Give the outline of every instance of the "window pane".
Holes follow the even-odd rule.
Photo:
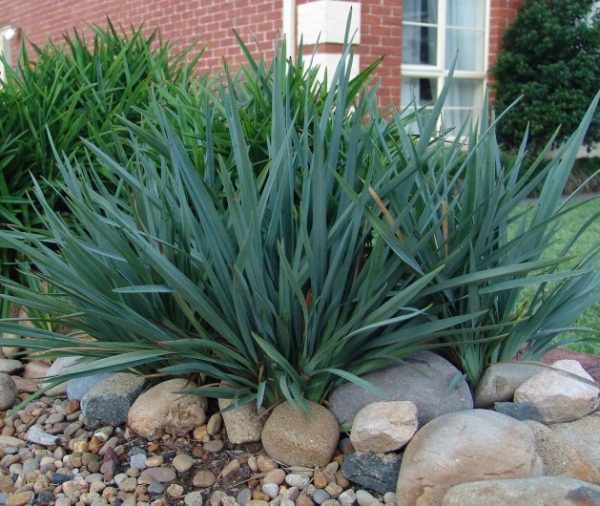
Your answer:
[[[448,26],[479,29],[484,29],[485,21],[485,0],[447,0],[446,22]]]
[[[437,94],[437,79],[403,77],[402,82],[401,106],[406,107],[415,99],[417,106],[422,106],[427,105],[434,101]]]
[[[445,103],[442,116],[443,124],[443,129],[452,128],[458,130],[469,117],[472,119],[478,115],[478,107],[482,90],[482,81],[469,79],[454,79],[450,87]]]
[[[403,13],[404,21],[437,24],[437,0],[405,0],[403,8]]]
[[[437,29],[429,27],[404,25],[403,30],[403,63],[412,64],[417,64],[436,65],[436,49]]]
[[[448,69],[457,57],[456,70],[477,71],[483,71],[484,67],[484,50],[485,44],[483,31],[466,29],[447,28],[446,33],[446,65]]]

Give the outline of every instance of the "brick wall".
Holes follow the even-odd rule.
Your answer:
[[[524,0],[491,0],[489,46],[489,68],[491,68],[495,62],[500,48],[503,32],[510,24],[514,18],[518,9]]]
[[[163,37],[174,42],[176,48],[180,49],[197,40],[199,47],[207,47],[201,62],[201,68],[215,68],[221,65],[223,58],[234,64],[244,60],[232,32],[235,28],[255,54],[264,54],[267,59],[272,55],[273,42],[281,32],[282,22],[281,2],[277,0],[0,0],[0,27],[7,25],[18,27],[27,38],[36,44],[43,44],[47,39],[60,40],[62,34],[75,28],[84,29],[86,23],[105,25],[107,14],[115,25],[121,24],[126,28],[139,25],[143,22],[148,31],[160,27]],[[14,54],[20,42],[16,36],[12,41]]]

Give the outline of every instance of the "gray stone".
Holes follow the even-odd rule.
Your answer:
[[[252,498],[252,490],[249,488],[243,488],[243,489],[239,491],[236,497],[236,501],[242,506],[245,506]]]
[[[533,478],[504,480],[490,480],[459,484],[452,487],[445,495],[441,504],[443,506],[491,506],[506,505],[531,506],[549,505],[564,506],[592,506],[600,504],[600,487],[585,482],[563,477],[537,477]]]
[[[16,403],[17,399],[17,387],[14,381],[8,373],[2,372],[0,375],[0,410],[6,410],[12,407]]]
[[[160,495],[164,493],[165,488],[163,484],[157,481],[151,482],[148,486],[147,490],[150,495]]]
[[[358,490],[355,496],[356,500],[360,506],[368,506],[374,503],[376,500],[374,496],[368,492],[364,490]]]
[[[142,470],[145,469],[146,465],[145,466],[145,461],[147,457],[145,453],[141,452],[130,456],[130,463],[129,461],[130,466],[136,469]]]
[[[203,498],[201,492],[197,491],[193,491],[188,493],[187,493],[184,498],[184,502],[185,506],[203,506]]]
[[[113,373],[98,373],[69,380],[67,383],[67,387],[66,391],[68,399],[74,399],[81,400],[89,390],[103,381],[109,378]]]
[[[506,415],[521,421],[530,420],[541,422],[543,421],[543,417],[536,407],[532,404],[527,402],[495,402],[494,407],[495,411]]]
[[[331,499],[330,495],[324,490],[322,489],[316,489],[312,495],[312,499],[315,503],[320,505]]]
[[[291,487],[296,487],[300,489],[304,488],[309,484],[310,480],[307,476],[297,473],[291,473],[285,476],[285,483]]]
[[[80,361],[84,357],[78,356],[69,356],[67,357],[59,357],[53,362],[47,371],[46,375],[46,379],[56,377],[68,373],[70,368],[77,367]],[[67,389],[67,382],[63,382],[47,390],[46,394],[52,396],[57,396],[66,393]],[[45,388],[51,384],[46,381],[40,384],[41,388]]]
[[[474,397],[474,403],[477,408],[485,408],[493,406],[495,402],[512,401],[515,390],[525,381],[541,371],[543,367],[539,365],[516,362],[498,363],[490,365],[478,384]]]
[[[363,378],[385,393],[391,401],[413,401],[417,407],[419,427],[433,419],[446,413],[473,408],[473,400],[468,386],[464,378],[451,388],[456,376],[461,373],[449,362],[435,353],[424,351],[405,359],[405,363],[391,366],[376,372],[365,375]],[[346,384],[333,391],[329,399],[331,410],[340,424],[351,422],[361,408],[371,403],[381,401],[382,399],[355,384]]]
[[[23,364],[19,360],[13,359],[0,359],[0,372],[9,374],[17,372],[23,368]]]
[[[449,488],[459,483],[484,480],[491,477],[501,479],[513,479],[540,476],[543,472],[543,460],[537,452],[535,434],[525,423],[494,411],[478,409],[447,414],[430,422],[417,432],[404,451],[396,490],[398,506],[414,506],[424,504],[439,504]]]
[[[176,478],[176,474],[174,470],[170,468],[166,467],[157,467],[155,468],[150,468],[143,471],[138,479],[138,482],[144,484],[149,484],[155,481],[163,483],[174,481]]]
[[[352,506],[356,503],[357,499],[356,494],[353,489],[348,489],[341,493],[338,498],[339,502],[344,506]]]
[[[262,492],[268,496],[272,499],[273,499],[279,495],[279,485],[275,483],[266,483],[262,485]]]
[[[345,457],[341,470],[343,475],[350,481],[367,488],[383,494],[384,493],[395,490],[396,482],[400,468],[401,460],[400,456],[392,453],[384,455],[379,455],[371,453],[367,453],[349,452]]]
[[[132,403],[141,391],[145,382],[144,378],[135,374],[125,373],[116,373],[103,381],[91,389],[86,393],[81,401],[81,410],[87,424],[105,424],[114,426],[119,425],[125,421],[129,410]]]

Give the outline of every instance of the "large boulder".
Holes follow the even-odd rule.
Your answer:
[[[549,426],[553,431],[567,441],[584,455],[600,471],[600,412],[597,412],[575,421],[571,422],[553,424]]]
[[[596,484],[600,484],[600,473],[584,454],[551,429],[543,424],[533,421],[524,422],[533,430],[536,440],[537,450],[542,458],[544,465],[544,476],[562,476]]]
[[[433,420],[419,430],[405,449],[397,484],[397,506],[439,505],[446,491],[452,486],[460,483],[490,479],[505,479],[522,478],[541,475],[543,471],[542,461],[536,450],[536,441],[533,432],[527,425],[510,417],[491,411],[480,409],[446,414]]]
[[[182,391],[198,387],[197,385],[183,378],[176,378],[159,383],[140,395],[134,402],[128,412],[127,423],[130,429],[145,439],[154,440],[166,434],[177,436],[184,436],[196,427],[205,423],[206,417],[207,400],[204,396],[182,393]]]
[[[585,482],[563,477],[536,477],[531,478],[506,480],[500,479],[459,484],[451,488],[443,498],[442,506],[492,506],[507,505],[530,506],[552,505],[559,506],[592,506],[600,504],[600,487]]]
[[[324,407],[315,403],[307,401],[309,413],[305,413],[299,406],[292,406],[287,401],[276,406],[265,423],[262,433],[262,443],[265,450],[271,457],[290,466],[318,467],[327,465],[331,460],[339,439],[339,426],[334,416]]]
[[[354,448],[360,452],[386,453],[400,449],[408,443],[418,428],[417,409],[413,401],[389,401],[371,403],[361,409],[354,419],[350,436]]]
[[[515,391],[514,398],[515,402],[527,402],[535,406],[542,416],[545,423],[553,423],[573,421],[583,417],[594,411],[599,406],[598,396],[600,389],[588,383],[592,378],[583,368],[580,363],[574,360],[559,360],[552,364],[553,369],[547,368],[524,382]],[[577,376],[589,381],[587,382],[578,380]],[[570,374],[562,373],[558,370],[565,371]]]
[[[464,379],[456,383],[456,377],[461,374],[451,363],[433,352],[424,351],[407,358],[403,364],[390,366],[379,371],[365,375],[364,379],[385,393],[391,401],[411,401],[417,406],[419,427],[433,419],[446,413],[471,409],[473,402],[469,387]],[[382,401],[379,397],[365,389],[354,384],[346,384],[334,390],[329,398],[330,408],[340,424],[352,422],[359,410],[370,403]]]
[[[497,363],[489,366],[480,381],[475,392],[474,399],[474,403],[475,407],[482,408],[492,407],[495,402],[512,401],[515,390],[525,381],[543,370],[543,366],[517,362],[511,362],[509,363]]]

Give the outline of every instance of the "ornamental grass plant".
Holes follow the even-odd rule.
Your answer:
[[[73,159],[85,157],[83,138],[107,146],[119,146],[117,124],[121,124],[123,117],[138,124],[141,119],[139,108],[146,106],[153,89],[166,83],[175,83],[185,88],[190,82],[197,57],[185,60],[190,50],[170,55],[171,44],[162,41],[158,30],[146,36],[141,28],[132,28],[130,33],[115,28],[108,19],[106,28],[91,25],[92,39],[87,41],[79,32],[66,36],[61,44],[50,42],[40,47],[23,42],[15,69],[5,62],[6,78],[0,88],[0,228],[17,224],[30,228],[38,226],[37,214],[29,197],[33,189],[32,175],[43,189],[48,188],[61,177],[57,167],[53,148]],[[1,249],[2,275],[14,274],[15,251]],[[59,201],[51,192],[46,192],[49,203],[55,208]],[[1,313],[7,315],[8,307],[4,303]]]
[[[600,297],[596,244],[581,258],[569,259],[570,247],[589,224],[584,222],[558,257],[539,259],[561,217],[570,211],[559,198],[592,112],[550,163],[541,156],[532,167],[524,167],[526,140],[512,165],[505,165],[495,138],[496,119],[482,116],[479,128],[447,133],[438,129],[446,91],[431,109],[384,117],[377,109],[375,90],[364,87],[372,69],[351,80],[352,56],[347,45],[335,74],[323,84],[312,69],[287,61],[279,49],[270,65],[253,60],[235,77],[225,72],[221,85],[166,86],[156,90],[138,122],[123,118],[116,145],[99,139],[84,141],[86,156],[55,153],[59,178],[47,188],[37,181],[34,188],[40,231],[16,226],[0,231],[0,244],[19,253],[21,280],[2,279],[11,293],[3,298],[41,314],[40,323],[52,322],[75,329],[67,336],[45,328],[24,328],[11,318],[0,321],[0,331],[22,335],[19,345],[50,357],[81,354],[83,363],[55,381],[99,371],[132,369],[148,375],[192,376],[203,386],[194,392],[270,407],[281,401],[323,401],[334,386],[348,380],[379,393],[360,377],[424,349],[441,349],[456,362],[473,385],[490,362],[537,355],[554,344],[553,337]],[[545,189],[533,213],[512,214],[540,182]],[[523,287],[534,287],[535,295],[523,305],[519,296]],[[408,135],[407,121],[415,121],[419,136]],[[0,339],[0,345],[15,345],[14,339]],[[521,171],[537,174],[531,178],[519,178]],[[31,288],[45,282],[49,290]],[[516,236],[507,232],[517,222]]]

